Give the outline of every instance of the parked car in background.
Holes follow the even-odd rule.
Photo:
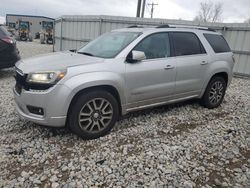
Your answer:
[[[12,34],[9,33],[4,26],[0,26],[0,69],[5,68],[13,67],[18,60],[20,59],[19,52],[16,46],[16,42],[12,35]]]
[[[132,111],[175,102],[196,98],[200,99],[202,105],[208,108],[216,108],[222,103],[226,90],[232,79],[232,71],[234,64],[234,57],[226,41],[220,33],[202,28],[179,28],[167,25],[154,28],[127,28],[110,32],[99,37],[73,53],[74,52],[58,52],[19,61],[16,65],[16,85],[13,89],[18,113],[26,119],[40,124],[58,127],[68,125],[73,132],[84,138],[93,139],[107,134],[115,124],[119,115],[123,115]]]

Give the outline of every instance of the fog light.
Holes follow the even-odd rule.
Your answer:
[[[27,106],[27,110],[28,109],[30,113],[38,115],[44,115],[44,111],[43,108],[32,106]]]

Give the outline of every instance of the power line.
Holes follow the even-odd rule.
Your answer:
[[[157,3],[153,3],[153,2],[147,5],[151,6],[151,18],[153,18],[154,6],[155,6],[159,5]]]

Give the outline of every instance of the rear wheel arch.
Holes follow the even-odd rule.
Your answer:
[[[226,87],[227,85],[228,87],[229,75],[226,71],[219,71],[221,72],[217,72],[211,75],[205,82],[203,86],[203,89],[201,93],[200,94],[199,98],[202,98],[208,85],[212,79],[216,77],[220,77],[224,79],[226,83]]]
[[[226,90],[227,85],[226,80],[227,79],[222,77],[224,76],[218,75],[214,75],[209,81],[207,85],[204,93],[202,97],[201,98],[200,103],[205,107],[210,109],[218,107],[222,102],[223,101]]]
[[[210,79],[208,83],[214,78],[217,77],[222,77],[225,81],[228,86],[228,73],[226,72],[217,72],[219,73],[215,73]]]

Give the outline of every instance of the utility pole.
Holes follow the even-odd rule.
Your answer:
[[[141,0],[138,0],[137,9],[136,17],[140,17],[141,5]]]
[[[154,6],[159,5],[155,3],[152,3],[147,5],[151,6],[151,18],[153,18]]]
[[[143,0],[142,7],[142,12],[141,17],[144,18],[145,7],[146,5],[146,0]]]

